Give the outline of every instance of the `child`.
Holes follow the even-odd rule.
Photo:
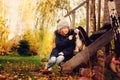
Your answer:
[[[65,20],[61,20],[58,24],[58,28],[55,32],[55,43],[56,45],[54,49],[53,47],[51,54],[50,53],[50,58],[48,62],[45,67],[45,70],[51,71],[53,66],[56,64],[58,64],[64,61],[69,60],[72,56],[73,58],[74,53],[73,55],[74,43],[73,36],[74,32],[75,31],[69,28],[69,23]]]

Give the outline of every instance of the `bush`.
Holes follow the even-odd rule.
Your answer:
[[[17,52],[18,46],[18,45],[13,44],[11,47],[10,51],[13,52]]]
[[[30,30],[26,32],[23,37],[24,40],[28,41],[28,42],[30,46],[30,54],[33,55],[38,55],[39,53],[39,44],[40,40],[39,42],[39,37],[36,36],[40,36],[39,35],[36,30],[36,32],[32,31],[34,30]]]
[[[28,42],[29,41],[23,40],[22,39],[19,43],[19,46],[17,50],[18,53],[23,56],[27,56],[30,55],[30,46]]]

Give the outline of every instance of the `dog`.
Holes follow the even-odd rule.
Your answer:
[[[76,54],[85,49],[85,47],[89,45],[90,43],[89,39],[84,29],[80,26],[79,26],[75,29],[74,30],[75,36],[74,34],[75,38],[75,46],[74,53]]]

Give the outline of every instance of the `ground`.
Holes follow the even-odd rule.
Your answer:
[[[77,80],[79,79],[79,75],[77,74],[70,74],[72,75],[60,73],[59,68],[58,66],[55,66],[54,71],[53,69],[52,73],[46,74],[42,74],[41,70],[45,69],[44,68],[44,66],[47,60],[46,58],[41,58],[41,56],[40,55],[34,56],[28,56],[28,57],[16,55],[3,55],[5,56],[0,56],[0,80],[2,79],[3,80],[74,80],[72,79]]]
[[[80,77],[81,79],[80,75],[81,76],[80,72],[70,74],[66,74],[60,71],[60,70],[59,66],[56,65],[53,69],[53,71],[52,72],[47,74],[43,74],[42,71],[43,70],[45,65],[48,60],[48,58],[44,57],[40,56],[42,55],[32,56],[20,56],[17,54],[14,54],[10,55],[6,55],[2,56],[1,54],[0,59],[0,80],[81,80]],[[95,73],[94,77],[95,79],[93,80],[116,80],[118,79],[113,79],[115,75],[115,74],[104,68],[100,66],[94,66],[93,68]],[[88,71],[88,70],[84,72],[85,74],[86,76],[86,74]],[[104,61],[102,60],[101,60],[99,61]],[[88,75],[91,76],[91,75],[92,74]],[[81,77],[84,78],[84,76]],[[92,80],[90,79],[89,79],[87,80]]]

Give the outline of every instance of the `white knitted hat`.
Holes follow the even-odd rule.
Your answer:
[[[60,29],[64,27],[69,27],[69,22],[68,24],[67,20],[63,19],[65,20],[60,20],[58,24],[58,29]]]

